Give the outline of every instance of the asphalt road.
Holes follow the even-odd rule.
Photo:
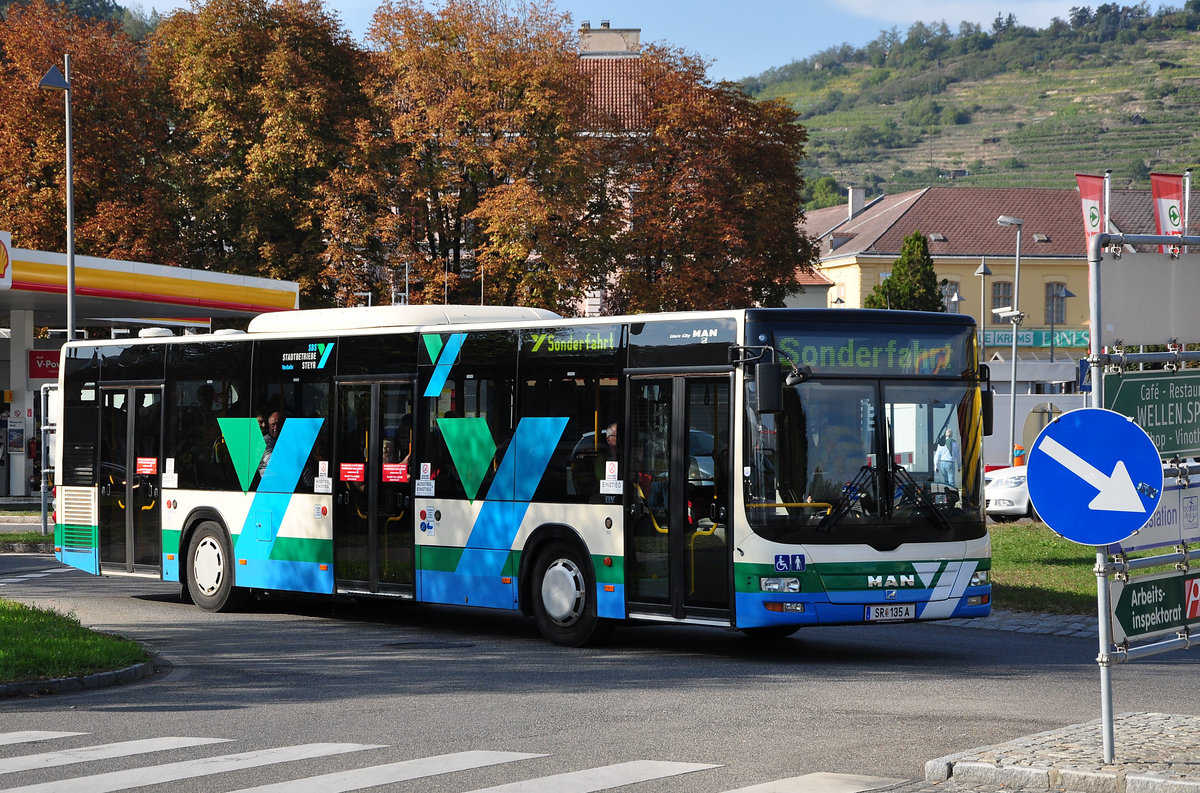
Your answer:
[[[139,788],[148,791],[231,791],[286,781],[288,791],[349,788],[303,787],[318,775],[376,769],[409,760],[465,752],[518,753],[463,756],[458,761],[496,764],[392,783],[377,789],[458,793],[529,780],[523,791],[605,790],[716,793],[821,772],[920,780],[926,760],[1100,717],[1095,640],[1009,633],[933,624],[808,629],[773,646],[757,646],[736,633],[700,628],[625,627],[600,648],[568,649],[544,643],[532,622],[504,613],[404,604],[367,605],[310,598],[269,598],[233,615],[211,615],[179,602],[177,586],[143,579],[96,578],[68,569],[25,578],[60,566],[45,556],[0,556],[0,597],[75,613],[85,625],[135,638],[157,651],[165,670],[140,683],[78,694],[0,700],[0,791],[32,785],[63,792],[76,777],[82,790]],[[1114,672],[1115,712],[1146,711],[1200,715],[1200,688],[1186,683],[1194,677],[1194,657],[1185,651],[1120,666]],[[87,757],[100,745],[169,737],[223,740],[123,757]],[[83,749],[83,762],[21,770],[24,756]],[[597,768],[608,781],[647,779],[622,786],[556,776]],[[84,733],[19,743],[11,735],[29,731]],[[168,782],[155,774],[188,773],[215,772]],[[190,766],[188,761],[231,756],[239,759]],[[280,751],[292,751],[300,758],[279,763]],[[353,744],[316,750],[309,744]]]

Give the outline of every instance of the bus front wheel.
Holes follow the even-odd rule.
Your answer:
[[[539,556],[534,569],[532,600],[534,613],[539,629],[546,638],[555,643],[566,646],[581,646],[597,640],[607,631],[607,622],[598,619],[595,596],[595,585],[583,556],[576,546],[565,542],[554,542],[544,549]]]
[[[189,544],[187,572],[188,593],[195,604],[205,611],[216,612],[232,610],[244,602],[246,591],[233,586],[232,554],[228,537],[219,524],[209,521],[200,524],[195,531]]]

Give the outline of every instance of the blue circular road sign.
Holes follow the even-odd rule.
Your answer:
[[[1051,529],[1070,540],[1084,545],[1101,546],[1124,540],[1143,526],[1152,517],[1161,497],[1163,475],[1160,455],[1149,436],[1129,418],[1113,411],[1097,408],[1084,408],[1062,414],[1045,427],[1032,445],[1027,462],[1027,482],[1030,499],[1041,518]]]

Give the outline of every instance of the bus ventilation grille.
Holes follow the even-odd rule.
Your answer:
[[[97,492],[95,488],[60,487],[57,496],[57,520],[63,527],[63,547],[92,549],[96,546],[95,533],[98,513]]]

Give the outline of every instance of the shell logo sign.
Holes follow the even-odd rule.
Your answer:
[[[6,232],[0,231],[0,289],[10,289],[12,285],[11,232]]]

